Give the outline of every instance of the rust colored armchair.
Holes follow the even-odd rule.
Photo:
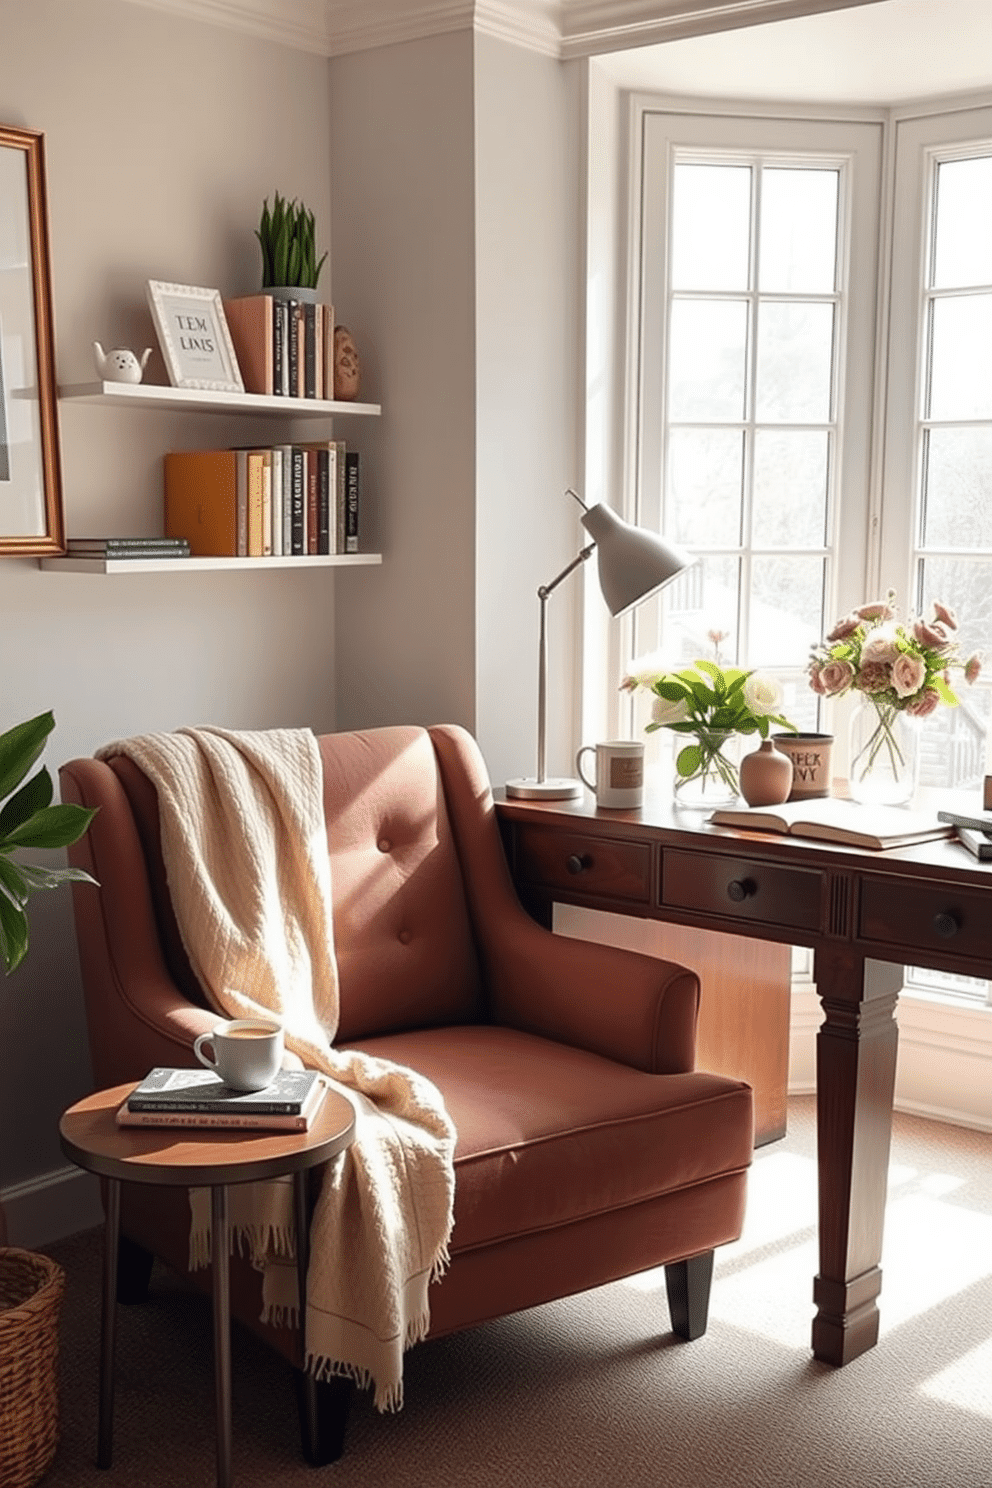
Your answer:
[[[689,1340],[705,1331],[714,1248],[740,1236],[753,1138],[751,1090],[744,1083],[693,1069],[698,986],[695,974],[663,960],[553,935],[529,919],[516,898],[505,861],[484,764],[472,738],[460,727],[388,728],[320,737],[341,1006],[338,1044],[354,1045],[422,1072],[438,1086],[457,1129],[455,1218],[449,1271],[431,1290],[431,1337],[450,1332],[664,1264],[673,1330]],[[154,788],[129,759],[71,761],[61,769],[62,799],[100,808],[88,833],[69,853],[100,885],[73,888],[94,1079],[102,1087],[141,1077],[154,1065],[193,1065],[192,1042],[215,1022],[185,955],[167,890]],[[305,1454],[313,1462],[331,1461],[341,1452],[348,1388],[339,1380],[315,1385],[301,1374],[298,1331],[262,1324],[259,1276],[237,1255],[231,1258],[232,1314],[282,1352],[297,1371]],[[122,1195],[121,1299],[140,1297],[155,1255],[186,1274],[190,1209],[181,1193],[133,1185]],[[209,1272],[194,1272],[192,1283],[209,1288]]]

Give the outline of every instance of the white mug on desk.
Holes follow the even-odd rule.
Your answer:
[[[599,807],[614,809],[637,809],[643,802],[644,757],[644,742],[626,741],[607,741],[591,746],[583,746],[576,755],[576,769],[583,782],[594,794]],[[588,753],[595,753],[595,777],[592,781],[584,775],[582,769],[582,756]]]

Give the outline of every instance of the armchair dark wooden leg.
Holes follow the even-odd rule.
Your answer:
[[[336,1461],[342,1456],[349,1410],[355,1382],[348,1378],[334,1378],[317,1381],[308,1372],[294,1367],[294,1377],[299,1415],[303,1456],[310,1466],[323,1466]]]
[[[122,1234],[119,1238],[116,1277],[116,1301],[124,1305],[139,1304],[147,1301],[149,1284],[153,1261],[153,1255],[138,1244]]]
[[[703,1335],[707,1328],[709,1300],[715,1252],[710,1251],[687,1260],[665,1266],[666,1287],[673,1331],[685,1340],[693,1340]]]

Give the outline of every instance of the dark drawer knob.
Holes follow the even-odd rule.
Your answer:
[[[732,880],[727,887],[727,895],[733,902],[741,902],[756,893],[757,886],[751,878]]]
[[[934,915],[933,926],[936,934],[942,938],[950,938],[956,935],[961,927],[959,920],[956,915],[948,911],[940,911]]]
[[[566,859],[566,868],[569,873],[575,875],[579,874],[586,870],[590,865],[591,861],[588,855],[572,854]]]

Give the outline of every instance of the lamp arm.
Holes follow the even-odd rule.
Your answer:
[[[540,604],[539,646],[538,713],[538,732],[537,783],[544,783],[546,779],[546,729],[548,650],[546,615],[548,598],[563,580],[590,557],[596,546],[594,541],[588,545],[553,579],[547,584],[539,587],[537,592]]]
[[[596,543],[592,542],[582,549],[576,557],[553,579],[548,584],[540,586],[537,592],[540,600],[545,600],[563,580],[583,562],[589,558],[595,549]]]

